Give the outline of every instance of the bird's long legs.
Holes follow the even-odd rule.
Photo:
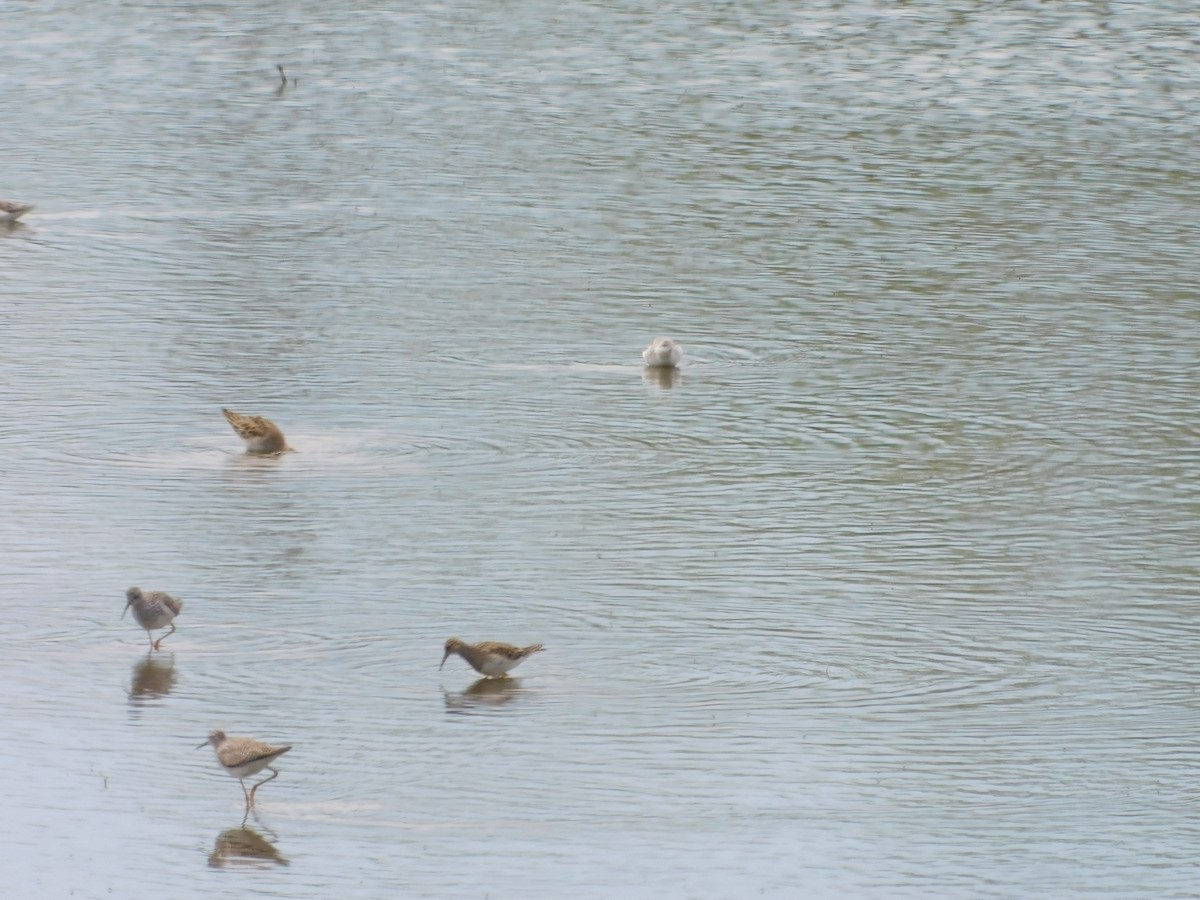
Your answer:
[[[270,766],[265,767],[272,772],[272,775],[254,785],[249,794],[249,804],[252,808],[254,804],[254,796],[257,789],[266,783],[278,777],[279,772]]]
[[[170,624],[170,630],[164,635],[156,641],[152,641],[152,646],[155,650],[159,649],[161,642],[164,640],[176,631],[176,628],[172,621]]]

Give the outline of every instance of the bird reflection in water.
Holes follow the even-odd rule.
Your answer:
[[[484,677],[477,680],[466,689],[458,692],[445,692],[445,701],[448,712],[462,712],[473,708],[504,705],[522,693],[521,680],[510,677],[504,678]]]
[[[208,861],[209,867],[220,868],[231,866],[268,868],[274,865],[288,866],[290,861],[283,857],[272,843],[253,829],[246,827],[244,820],[241,826],[224,830],[217,837]]]
[[[674,388],[680,384],[682,379],[682,374],[678,368],[648,367],[643,369],[642,376],[645,384],[664,389]]]
[[[173,657],[166,659],[149,654],[133,666],[129,694],[130,700],[134,702],[157,699],[170,693],[174,686],[176,678]]]

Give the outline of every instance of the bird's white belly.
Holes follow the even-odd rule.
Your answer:
[[[229,773],[238,778],[244,778],[256,774],[261,771],[273,760],[266,758],[235,766],[227,766],[226,768]]]
[[[481,669],[484,674],[490,676],[497,676],[505,674],[520,663],[521,659],[513,660],[498,658],[488,659],[482,666]]]

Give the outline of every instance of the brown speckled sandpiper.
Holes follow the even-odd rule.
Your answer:
[[[0,200],[0,223],[5,224],[10,224],[17,221],[20,217],[34,208],[33,204],[10,200]]]
[[[276,454],[292,450],[278,426],[264,417],[243,415],[223,408],[222,413],[238,435],[245,442],[248,453],[259,454]]]
[[[135,618],[140,626],[146,630],[153,650],[158,650],[162,641],[176,630],[172,620],[181,612],[183,602],[164,592],[158,591],[143,592],[139,587],[132,587],[127,590],[127,603],[121,617],[132,607]],[[170,631],[157,640],[153,639],[151,631],[170,626]]]
[[[198,745],[196,749],[211,744],[214,748],[219,764],[231,775],[239,779],[245,796],[247,809],[253,806],[255,793],[259,787],[277,777],[279,773],[271,764],[290,749],[292,745],[272,746],[254,739],[242,737],[229,737],[222,731],[216,730],[210,733],[207,740]],[[265,768],[274,774],[257,783],[247,793],[244,779],[259,772]]]
[[[491,677],[499,677],[504,676],[529,656],[544,649],[542,644],[536,644],[521,648],[501,642],[488,641],[472,644],[452,636],[445,644],[445,653],[439,670],[451,654],[457,654],[481,674]]]

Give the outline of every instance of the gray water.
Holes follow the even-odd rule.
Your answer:
[[[67,1],[5,5],[0,97],[5,139],[0,195],[39,204],[1,239],[0,683],[5,686],[0,871],[12,897],[1197,897],[1200,592],[1199,282],[1200,18],[1194,3],[1011,2],[444,3],[413,7],[336,2],[165,4]],[[198,744],[212,728],[294,746],[243,828],[242,791]],[[448,636],[547,644],[507,682],[481,682],[458,658],[437,669]],[[121,609],[130,584],[183,597],[177,631],[157,654]],[[220,407],[277,420],[299,452],[268,460],[244,457]],[[687,354],[676,378],[643,372],[639,351],[657,333],[677,337]]]

